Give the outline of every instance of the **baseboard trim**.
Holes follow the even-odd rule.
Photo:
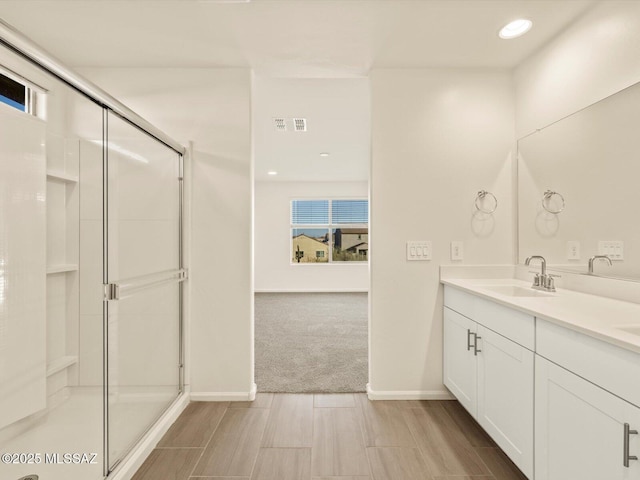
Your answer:
[[[131,451],[117,467],[114,471],[109,474],[109,480],[130,480],[147,458],[156,446],[159,441],[164,435],[189,403],[190,394],[186,391],[181,394],[155,424],[145,435],[135,448]]]
[[[455,399],[449,391],[445,389],[441,390],[415,391],[375,391],[371,389],[370,384],[367,384],[367,395],[370,400],[453,400]]]
[[[257,389],[255,382],[248,392],[192,392],[190,395],[190,401],[204,402],[227,401],[251,401],[255,400]]]
[[[253,293],[369,293],[369,288],[361,289],[356,289],[352,288],[346,289],[340,289],[332,288],[330,289],[255,289]]]

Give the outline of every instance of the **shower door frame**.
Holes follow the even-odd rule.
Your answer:
[[[106,478],[111,473],[128,457],[135,447],[156,424],[159,419],[181,396],[184,391],[184,282],[188,277],[188,272],[184,264],[184,153],[179,152],[130,120],[107,107],[103,107],[102,181],[103,197],[103,286],[104,290],[103,313],[103,473]],[[109,176],[109,129],[108,120],[110,113],[139,129],[173,150],[178,156],[178,269],[144,276],[156,278],[138,285],[113,283],[109,282]],[[133,290],[151,287],[171,282],[178,282],[178,358],[177,366],[178,388],[176,397],[170,402],[157,419],[138,435],[138,441],[122,457],[118,458],[112,466],[110,465],[109,388],[109,302],[119,300],[121,293],[127,289]]]
[[[103,282],[104,290],[103,313],[103,470],[104,477],[115,470],[109,468],[108,441],[108,413],[107,354],[108,330],[107,325],[108,301],[113,300],[112,295],[117,294],[117,288],[109,286],[107,276],[107,248],[106,225],[108,201],[107,178],[107,117],[110,112],[139,129],[174,151],[179,155],[179,180],[178,257],[179,261],[178,316],[178,392],[176,398],[166,407],[164,414],[184,395],[184,281],[188,277],[184,262],[184,161],[187,150],[184,146],[172,138],[105,91],[69,68],[61,61],[0,18],[0,44],[59,80],[95,103],[103,109],[103,133],[102,137],[103,157],[103,248]],[[125,460],[131,453],[131,449],[124,457],[119,460]],[[141,433],[141,439],[149,431]]]

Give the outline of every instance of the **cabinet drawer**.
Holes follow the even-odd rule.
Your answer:
[[[567,329],[544,320],[538,319],[536,330],[536,353],[541,356],[594,383],[606,390],[640,407],[640,354],[635,353],[588,336],[579,332]]]
[[[535,322],[534,317],[510,308],[445,285],[444,292],[444,304],[451,309],[504,336],[532,351],[534,350],[535,332]]]

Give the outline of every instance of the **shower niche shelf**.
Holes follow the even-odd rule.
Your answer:
[[[74,175],[64,172],[49,170],[47,170],[47,179],[49,180],[58,181],[66,183],[78,183],[79,179],[77,175]]]
[[[79,268],[78,264],[58,264],[52,265],[47,266],[47,275],[57,274],[62,273],[73,272],[78,271]]]
[[[47,236],[46,240],[47,258],[46,278],[47,294],[46,340],[47,350],[47,401],[50,406],[68,388],[78,384],[79,342],[80,337],[79,326],[80,317],[79,310],[80,281],[79,276],[79,246],[80,188],[79,184],[80,162],[80,150],[79,139],[66,135],[64,125],[57,123],[48,128],[46,139],[46,186]]]
[[[62,371],[67,368],[78,363],[78,356],[64,356],[53,361],[47,362],[47,369],[46,373],[47,377],[49,377],[57,373]]]

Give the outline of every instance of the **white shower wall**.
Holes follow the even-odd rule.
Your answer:
[[[46,404],[46,276],[46,246],[44,242],[46,235],[46,186],[45,125],[38,119],[30,117],[2,104],[0,110],[0,177],[4,183],[0,199],[0,243],[0,428],[44,408]]]

